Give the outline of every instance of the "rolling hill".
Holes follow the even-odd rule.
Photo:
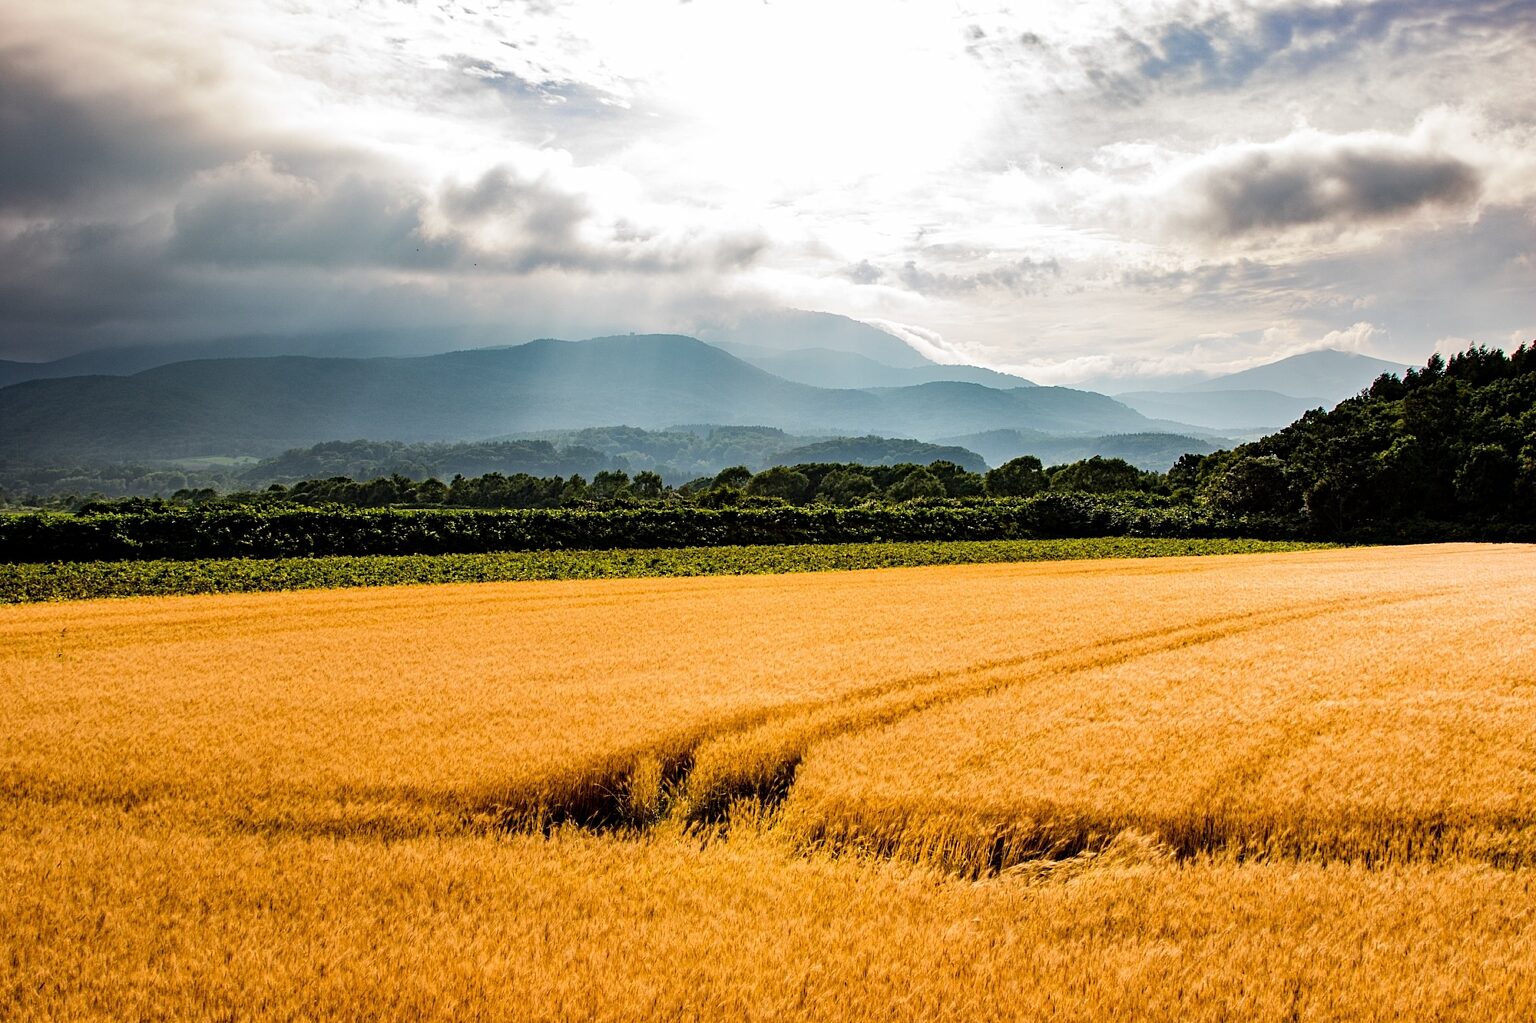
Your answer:
[[[93,349],[46,361],[32,362],[0,359],[0,387],[30,380],[92,375],[129,375],[172,363],[209,359],[293,356],[329,358],[414,357],[482,347],[509,347],[527,342],[530,336],[499,325],[453,324],[434,327],[348,330],[292,334],[259,334],[168,342],[127,344]],[[958,379],[1020,387],[1028,381],[968,366],[971,373],[910,377],[890,376],[891,368],[927,370],[937,366],[893,335],[863,322],[830,313],[785,309],[747,315],[728,325],[717,325],[697,334],[730,350],[733,346],[765,356],[808,350],[837,354],[877,364],[887,373],[861,382],[807,379],[791,374],[779,374],[815,386],[896,386],[938,379]],[[763,366],[775,373],[781,368]]]
[[[1274,429],[1286,425],[1313,407],[1331,408],[1366,387],[1382,373],[1403,373],[1405,366],[1340,350],[1322,350],[1289,357],[1269,364],[1208,379],[1168,383],[1157,389],[1119,391],[1114,397],[1150,417],[1169,419],[1213,430],[1243,432]]]
[[[1185,453],[1207,454],[1232,444],[1227,439],[1158,432],[1146,432],[1092,436],[1061,436],[1025,430],[1004,429],[942,439],[943,443],[959,445],[976,452],[994,467],[1022,455],[1034,455],[1046,465],[1063,464],[1094,456],[1123,459],[1144,470],[1164,472]]]
[[[928,364],[923,366],[893,366],[856,353],[817,348],[782,350],[728,342],[715,342],[716,346],[751,364],[789,380],[820,387],[841,388],[861,388],[906,386],[932,382],[951,381],[975,383],[1003,389],[1037,385],[1025,378],[976,366]]]
[[[358,358],[423,355],[527,340],[502,327],[472,326],[448,326],[429,329],[359,330],[283,335],[253,335],[188,341],[140,344],[94,349],[43,362],[0,361],[0,387],[30,380],[95,375],[126,376],[164,365],[194,360],[286,356]]]
[[[978,453],[959,446],[930,444],[917,441],[867,436],[855,438],[835,438],[804,445],[781,452],[772,458],[773,465],[793,465],[807,463],[857,463],[863,465],[897,465],[907,463],[928,464],[937,460],[951,461],[969,472],[983,473],[990,467]]]
[[[1139,391],[1117,394],[1116,399],[1150,417],[1169,419],[1215,430],[1248,430],[1280,427],[1293,421],[1309,409],[1336,404],[1319,397],[1296,397],[1268,390],[1210,390],[1194,392]]]
[[[411,441],[472,439],[542,430],[624,425],[656,429],[682,422],[772,426],[798,432],[913,437],[920,440],[1006,428],[1087,435],[1153,429],[1147,417],[1103,395],[1055,387],[996,388],[955,381],[863,390],[824,389],[782,379],[701,341],[677,335],[633,335],[578,342],[543,340],[512,347],[468,350],[414,358],[349,359],[292,357],[199,360],[165,365],[126,377],[92,376],[30,381],[0,389],[0,455],[16,458],[171,458],[198,455],[265,455],[326,440],[359,436]]]
[[[855,354],[892,367],[924,368],[935,364],[899,338],[867,323],[831,313],[784,309],[743,316],[728,324],[707,325],[696,332],[699,337],[712,343],[726,342],[773,350],[790,351],[809,349],[822,349]]]

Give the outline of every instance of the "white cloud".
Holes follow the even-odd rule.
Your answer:
[[[1267,329],[1262,336],[1267,359],[1280,358],[1320,350],[1336,350],[1379,357],[1387,354],[1386,348],[1390,343],[1390,330],[1366,321],[1359,321],[1348,327],[1328,331],[1320,336],[1309,335],[1305,328],[1293,323]]]
[[[950,365],[970,362],[962,353],[953,349],[939,332],[920,326],[875,318],[866,318],[866,322],[900,339],[925,357],[936,363]]]

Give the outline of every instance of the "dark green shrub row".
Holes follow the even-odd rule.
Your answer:
[[[563,509],[471,510],[227,509],[116,513],[85,515],[41,514],[0,517],[0,562],[103,561],[148,559],[251,558],[389,554],[400,555],[572,549],[585,550],[904,541],[990,540],[1103,536],[1280,538],[1297,534],[1285,521],[1219,520],[1193,508],[1140,508],[1095,495],[1046,493],[1027,499],[915,502],[897,506],[726,508],[655,506],[594,511]]]
[[[107,597],[247,592],[418,584],[711,575],[767,574],[961,564],[1257,553],[1307,549],[1322,545],[1230,539],[1095,539],[799,545],[596,551],[541,551],[508,553],[307,558],[164,560],[0,565],[0,604]]]

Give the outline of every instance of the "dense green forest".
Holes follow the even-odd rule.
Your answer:
[[[674,486],[653,470],[540,475],[521,473],[417,479],[398,472],[363,481],[340,475],[223,494],[211,488],[181,488],[166,498],[89,502],[69,514],[19,514],[0,518],[0,561],[448,552],[960,539],[979,540],[1103,535],[1344,539],[1536,538],[1536,349],[1523,345],[1511,354],[1478,347],[1398,376],[1388,374],[1330,411],[1315,410],[1276,434],[1226,451],[1185,455],[1166,473],[1146,472],[1121,459],[1095,457],[1050,467],[1028,455],[981,473],[946,459],[888,465],[817,461],[753,470],[742,464]]]
[[[1287,428],[1256,442],[1206,456],[1185,456],[1167,474],[1170,487],[1198,507],[1229,516],[1258,516],[1295,523],[1296,531],[1321,536],[1397,533],[1410,536],[1459,535],[1529,535],[1536,522],[1536,346],[1522,345],[1510,354],[1477,346],[1445,360],[1436,354],[1425,366],[1402,375],[1383,374],[1361,395],[1345,400],[1331,411],[1313,410]]]

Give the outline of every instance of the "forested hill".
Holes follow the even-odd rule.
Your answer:
[[[1327,411],[1311,411],[1288,427],[1259,441],[1204,457],[1186,456],[1170,472],[1170,483],[1194,488],[1197,499],[1219,513],[1291,518],[1309,532],[1332,536],[1400,530],[1409,535],[1497,534],[1502,526],[1536,526],[1536,346],[1533,342],[1510,353],[1476,347],[1445,360],[1435,355],[1424,368],[1380,377],[1367,391]]]

